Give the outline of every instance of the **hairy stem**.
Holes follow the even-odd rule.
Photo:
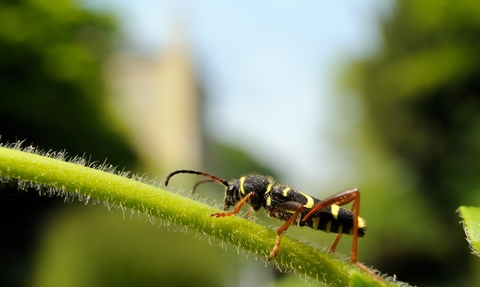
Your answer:
[[[100,201],[110,206],[116,206],[130,209],[163,219],[249,251],[264,259],[269,255],[275,239],[275,232],[268,228],[237,216],[222,218],[211,218],[210,214],[219,210],[212,207],[128,177],[117,172],[112,172],[114,168],[104,165],[93,167],[87,167],[85,161],[80,158],[72,158],[69,162],[65,161],[65,156],[61,153],[52,153],[41,155],[28,148],[22,150],[18,145],[12,148],[0,147],[0,179],[4,181],[12,181],[18,183],[20,188],[33,187],[52,194],[63,196],[78,196],[84,199]],[[307,276],[324,283],[335,286],[347,286],[349,279],[349,271],[356,268],[347,262],[338,259],[308,245],[282,235],[282,243],[279,253],[273,261],[280,269],[292,271],[301,276]]]

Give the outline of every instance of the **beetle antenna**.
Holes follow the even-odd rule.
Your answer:
[[[177,174],[183,173],[194,174],[204,176],[209,178],[213,181],[223,185],[227,187],[231,186],[230,185],[226,180],[219,178],[210,174],[198,171],[190,170],[176,170],[168,175],[165,180],[165,186],[168,186],[168,183],[171,177]]]
[[[194,194],[196,189],[198,186],[198,185],[209,182],[215,182],[214,180],[209,178],[210,179],[201,180],[196,183],[192,188],[191,190],[191,194]]]

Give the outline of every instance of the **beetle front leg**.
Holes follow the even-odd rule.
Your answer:
[[[239,212],[241,208],[246,202],[250,197],[255,196],[255,194],[256,193],[252,192],[250,193],[249,193],[244,197],[242,199],[236,206],[234,210],[231,212],[217,212],[210,215],[212,217],[226,217],[231,216]]]

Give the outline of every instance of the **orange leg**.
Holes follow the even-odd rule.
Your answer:
[[[269,214],[271,215],[280,210],[286,210],[295,211],[295,212],[277,231],[275,245],[268,258],[266,259],[269,261],[274,258],[277,254],[279,250],[281,238],[280,237],[281,234],[286,231],[293,222],[303,210],[304,208],[302,204],[298,202],[290,201],[284,203],[280,205],[274,210]]]
[[[342,236],[341,232],[340,234],[337,234],[333,242],[329,251],[330,254],[333,254],[335,251],[339,241]],[[352,207],[350,209],[351,212],[354,212],[355,206],[356,205],[352,205]]]
[[[246,219],[248,219],[251,215],[253,213],[253,209],[248,210],[246,213],[245,213],[243,217]]]
[[[351,256],[351,260],[354,265],[357,261],[357,252],[358,230],[359,205],[360,201],[360,192],[356,189],[352,189],[337,194],[329,197],[321,201],[310,210],[303,219],[302,222],[309,220],[307,219],[320,210],[329,206],[336,204],[341,206],[349,203],[353,201],[353,204],[351,210],[354,211],[353,234],[353,239]],[[332,246],[329,251],[333,253],[340,238],[339,234],[335,239]]]
[[[350,210],[354,213],[353,232],[353,239],[351,255],[351,262],[377,280],[381,281],[386,282],[386,280],[380,277],[367,267],[362,264],[358,261],[358,220],[359,216],[360,196],[358,189],[354,189],[348,190],[337,194],[327,198],[321,201],[310,210],[302,220],[302,222],[308,221],[308,218],[320,210],[331,205],[336,204],[342,206],[349,203],[353,201],[352,206]],[[341,237],[341,234],[338,234],[335,239],[330,249],[330,253],[333,253]]]
[[[220,212],[214,213],[209,216],[216,217],[226,217],[231,216],[239,212],[241,208],[246,202],[250,197],[255,196],[255,194],[256,193],[252,192],[243,197],[242,199],[236,206],[234,210],[231,212],[226,213]]]

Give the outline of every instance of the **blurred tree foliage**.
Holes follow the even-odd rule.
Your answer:
[[[1,1],[0,6],[0,102],[0,132],[3,141],[27,140],[27,144],[32,142],[42,148],[58,150],[67,149],[72,154],[92,154],[102,160],[106,157],[119,159],[123,165],[131,165],[135,159],[134,154],[115,130],[115,126],[105,111],[105,85],[102,73],[102,62],[112,51],[116,28],[112,17],[93,13],[77,7],[68,1],[18,0],[14,1]]]
[[[455,210],[462,204],[480,205],[480,24],[480,2],[475,0],[453,1],[406,0],[397,2],[391,16],[381,26],[384,46],[366,59],[352,64],[347,79],[359,97],[364,110],[366,127],[391,156],[384,160],[400,163],[403,173],[409,180],[402,182],[395,189],[413,190],[416,194],[409,197],[428,203],[420,207],[430,219],[440,224],[426,225],[423,216],[407,223],[411,225],[423,225],[418,233],[406,235],[425,240],[424,249],[450,242],[446,248],[432,260],[442,261],[429,264],[429,268],[421,265],[429,261],[420,250],[391,255],[388,264],[395,265],[394,271],[414,278],[416,273],[419,280],[410,282],[424,286],[431,284],[435,286],[472,286],[466,280],[471,262]],[[406,244],[401,234],[411,230],[399,228],[394,223],[385,229],[394,229],[399,237],[393,239],[397,249]],[[391,218],[400,216],[393,211],[397,207],[393,206],[391,212],[374,215],[388,222]],[[408,213],[415,211],[405,202],[395,202],[405,209],[400,213],[408,220]],[[427,236],[429,229],[441,228],[436,236]],[[424,270],[420,276],[418,270]]]
[[[276,172],[270,167],[260,163],[249,154],[237,147],[212,141],[209,141],[206,145],[206,157],[205,155],[206,168],[212,173],[229,181],[235,179],[236,179],[245,174],[257,173],[273,177],[277,180],[280,180]]]
[[[116,31],[114,19],[110,16],[93,13],[80,8],[66,0],[53,1],[35,0],[11,0],[0,2],[0,138],[3,143],[25,140],[25,145],[32,144],[44,150],[66,150],[72,155],[84,155],[92,161],[102,161],[107,157],[111,163],[131,168],[137,160],[132,150],[126,143],[113,121],[105,111],[105,88],[102,76],[102,61],[111,53]],[[33,265],[32,260],[36,250],[46,214],[54,212],[56,203],[61,203],[63,199],[37,198],[38,191],[19,193],[15,187],[2,186],[0,206],[0,225],[2,229],[0,240],[0,286],[21,286],[29,282]]]

